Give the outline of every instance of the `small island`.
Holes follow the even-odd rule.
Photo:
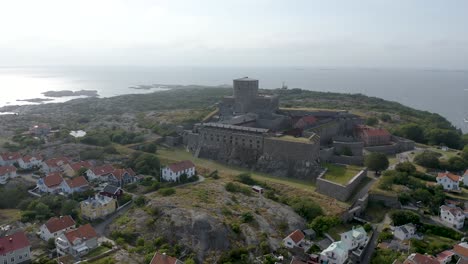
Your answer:
[[[41,103],[50,101],[54,101],[54,99],[48,98],[33,98],[29,99],[18,99],[15,101],[22,102],[39,103]]]
[[[42,93],[44,96],[49,97],[63,97],[78,96],[97,97],[99,96],[97,91],[95,90],[84,90],[76,91],[66,90],[63,90],[59,91],[47,91]]]

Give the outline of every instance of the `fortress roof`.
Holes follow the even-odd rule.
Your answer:
[[[234,81],[257,81],[259,80],[247,77],[243,77],[243,78],[234,79]]]
[[[203,123],[203,126],[208,127],[220,128],[225,129],[235,130],[248,132],[259,133],[266,133],[269,131],[268,129],[260,128],[249,127],[232,125],[217,123]]]

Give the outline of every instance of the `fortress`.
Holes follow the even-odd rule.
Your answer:
[[[204,123],[196,124],[192,130],[185,133],[184,142],[189,150],[196,156],[215,160],[229,164],[236,165],[279,176],[314,180],[323,170],[319,165],[323,146],[331,144],[333,137],[352,135],[355,126],[363,123],[360,118],[345,111],[309,111],[279,108],[279,98],[275,95],[259,95],[259,81],[246,77],[233,80],[233,95],[224,97],[218,107],[218,111],[206,119]]]

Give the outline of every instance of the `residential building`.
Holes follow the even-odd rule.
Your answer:
[[[427,255],[423,255],[419,253],[413,253],[402,263],[405,264],[440,264],[436,258],[432,256]]]
[[[459,258],[463,260],[468,261],[468,243],[466,242],[462,242],[453,246],[453,251]]]
[[[195,166],[192,161],[188,160],[183,161],[171,164],[168,166],[163,168],[162,171],[161,178],[165,181],[169,181],[174,182],[179,181],[180,177],[184,174],[189,178],[196,174],[196,171]]]
[[[458,229],[459,229],[463,228],[465,219],[465,215],[463,210],[458,207],[451,207],[444,205],[443,204],[440,208],[440,218],[445,225]]]
[[[58,193],[62,191],[62,184],[63,180],[62,176],[60,172],[53,172],[55,173],[50,173],[46,176],[42,178],[37,181],[37,185],[38,189],[42,192],[49,193]]]
[[[100,193],[102,195],[116,199],[123,195],[123,190],[119,187],[114,186],[110,184],[107,184]]]
[[[0,238],[0,264],[13,264],[30,263],[31,259],[30,247],[31,249],[30,243],[24,232],[17,232],[11,235],[5,236]]]
[[[65,175],[71,177],[77,176],[81,176],[82,175],[77,175],[80,170],[83,169],[87,169],[84,171],[86,171],[94,166],[93,165],[90,161],[82,161],[78,162],[66,164],[63,166],[63,170]]]
[[[33,126],[29,129],[29,133],[36,136],[47,136],[50,132],[51,130],[50,126],[49,126],[45,124],[38,124]]]
[[[453,257],[456,254],[452,251],[450,250],[446,250],[436,255],[436,258],[440,264],[446,264],[451,262]]]
[[[304,242],[305,236],[302,232],[302,231],[298,229],[294,231],[285,238],[283,240],[283,245],[288,248],[300,247],[303,242]]]
[[[17,168],[11,165],[7,165],[5,166],[0,166],[0,184],[6,184],[10,178],[13,178],[17,176]]]
[[[39,155],[33,156],[29,155],[25,155],[25,156],[19,159],[18,162],[20,168],[25,169],[31,169],[35,167],[40,167],[43,161],[41,156]]]
[[[288,264],[308,264],[297,257],[293,256],[293,258],[292,258],[290,263]]]
[[[394,237],[400,240],[407,240],[416,237],[416,228],[413,224],[409,223],[411,224],[407,224],[400,226],[396,226],[393,233],[394,233]]]
[[[320,253],[320,263],[333,264],[341,264],[345,263],[348,258],[348,250],[344,244],[343,241],[336,241],[338,242],[334,242],[327,248]]]
[[[363,141],[365,146],[372,146],[389,145],[391,140],[391,134],[385,129],[379,128],[375,128],[359,125],[361,126],[357,126],[357,136],[359,139]]]
[[[137,181],[136,174],[131,168],[126,168],[128,169],[116,169],[111,173],[108,176],[108,182],[113,185],[117,186],[122,187],[127,184],[132,183]]]
[[[16,152],[6,152],[8,153],[4,153],[0,154],[0,166],[4,166],[13,165],[16,163],[18,163],[19,159],[22,157],[20,153]]]
[[[463,175],[462,180],[464,185],[467,186],[468,186],[468,168]]]
[[[55,239],[60,235],[65,232],[76,228],[76,224],[72,217],[68,215],[65,216],[55,217],[50,218],[50,219],[45,223],[40,227],[40,236],[43,240],[47,241],[52,238]]]
[[[108,175],[112,173],[115,169],[112,165],[106,164],[106,165],[95,167],[90,169],[86,171],[86,174],[89,180],[108,181]]]
[[[81,213],[84,218],[91,220],[93,220],[101,218],[105,218],[106,216],[115,212],[117,208],[117,201],[112,198],[98,194],[94,196],[96,197],[91,197],[85,200],[80,203]]]
[[[62,191],[68,194],[72,194],[76,192],[81,192],[85,191],[89,189],[89,184],[85,177],[83,176],[79,176],[69,179],[65,180],[62,185]]]
[[[368,240],[367,232],[365,231],[363,227],[354,228],[353,226],[353,229],[347,232],[345,232],[340,235],[341,237],[342,246],[348,250],[352,250],[362,246],[364,246],[367,244]]]
[[[89,223],[85,225],[81,226],[76,229],[62,233],[55,241],[56,243],[57,253],[62,256],[69,254],[75,257],[81,257],[85,255],[90,251],[98,246],[98,236],[95,230]]]
[[[153,257],[150,263],[151,264],[183,264],[183,262],[174,257],[169,256],[165,253],[160,253],[156,252]]]
[[[444,190],[449,191],[460,191],[459,184],[461,181],[461,177],[457,175],[453,174],[449,172],[444,172],[446,173],[438,173],[437,177],[436,178],[437,184],[442,185]]]
[[[46,173],[56,172],[60,172],[63,171],[63,166],[64,166],[70,162],[68,158],[64,157],[61,157],[57,158],[53,158],[42,162],[41,165],[41,170]]]

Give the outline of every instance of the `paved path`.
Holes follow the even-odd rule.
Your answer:
[[[374,233],[369,242],[368,247],[362,260],[362,263],[370,263],[373,254],[376,248],[378,238],[384,227],[386,225],[391,223],[391,220],[387,213],[382,222],[373,225],[374,229]]]

